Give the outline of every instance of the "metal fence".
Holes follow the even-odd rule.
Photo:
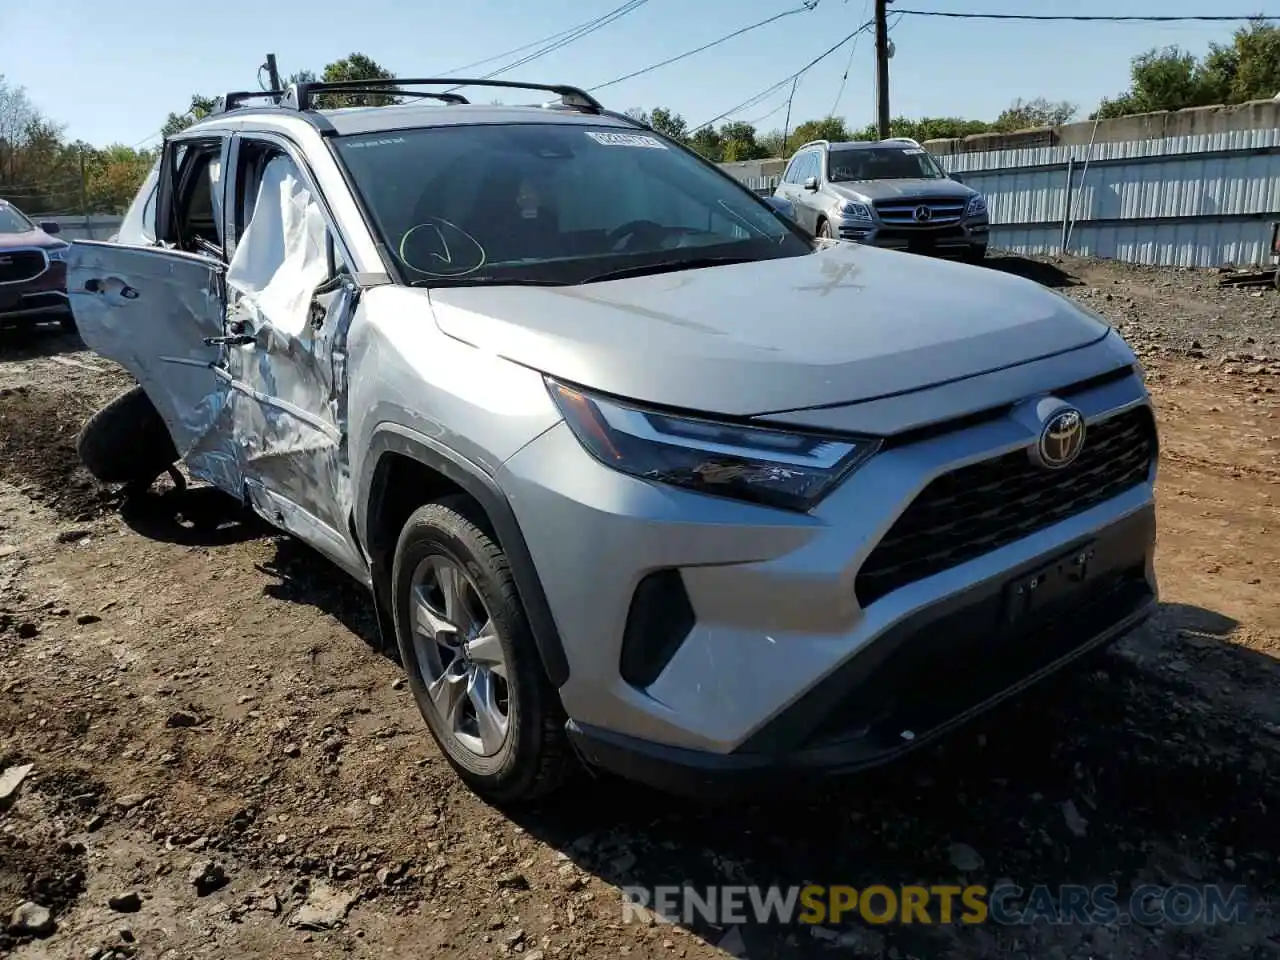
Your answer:
[[[1063,251],[1153,265],[1211,267],[1270,263],[1271,222],[1280,220],[1280,129],[1270,128],[1103,143],[1086,146],[1053,146],[939,156],[941,165],[987,196],[992,219],[991,246],[1019,253],[1050,254]]]

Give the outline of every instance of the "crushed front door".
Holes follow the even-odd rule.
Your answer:
[[[248,154],[255,148],[267,154],[265,147],[241,139],[236,181],[255,198],[249,223],[242,225],[227,273],[229,332],[235,339],[227,355],[235,428],[250,506],[274,524],[293,533],[342,564],[358,566],[359,559],[347,537],[350,488],[345,443],[345,331],[355,302],[351,286],[333,270],[327,224],[310,186],[288,154],[276,153],[253,175]]]
[[[91,350],[122,365],[136,379],[163,418],[178,451],[192,474],[238,497],[241,492],[234,450],[230,448],[230,428],[225,379],[214,369],[221,364],[223,347],[205,339],[222,337],[225,307],[223,265],[210,258],[178,251],[77,240],[69,251],[67,285],[71,305],[80,335]]]

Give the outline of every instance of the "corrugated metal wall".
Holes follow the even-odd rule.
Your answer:
[[[1075,220],[1070,232],[1070,252],[1155,265],[1216,267],[1225,264],[1243,266],[1270,262],[1271,222],[1280,219],[1280,129],[1270,128],[1079,146],[1058,146],[939,156],[941,165],[987,196],[992,215],[992,246],[1020,253],[1057,254],[1062,248],[1064,216],[1070,211]],[[1067,181],[1069,162],[1072,168],[1070,190]]]

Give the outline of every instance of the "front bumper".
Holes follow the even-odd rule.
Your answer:
[[[987,250],[990,223],[983,217],[943,226],[919,226],[887,225],[874,221],[844,219],[836,222],[837,234],[841,239],[854,241],[866,245],[917,253],[944,256],[961,256]]]
[[[0,325],[7,326],[30,322],[43,322],[69,315],[70,311],[68,296],[66,290],[66,267],[63,261],[48,261],[46,267],[39,275],[27,280],[0,284]]]
[[[952,562],[869,591],[858,583],[895,525],[937,480],[1005,456],[1024,464],[1035,433],[1020,416],[1002,414],[976,421],[970,418],[881,450],[808,515],[780,511],[649,483],[613,471],[588,456],[563,422],[508,459],[496,476],[520,525],[565,650],[570,675],[559,690],[574,735],[589,760],[638,774],[651,757],[688,759],[693,770],[797,768],[851,769],[903,749],[902,730],[913,730],[916,744],[1136,623],[1155,598],[1152,526],[1154,465],[1139,458],[1137,478],[1075,510],[1041,512],[1050,519],[976,552],[957,549]],[[1056,627],[1023,619],[1009,635],[983,627],[971,641],[988,652],[965,661],[987,665],[950,701],[933,690],[927,699],[939,707],[936,717],[902,713],[917,681],[894,688],[890,678],[918,677],[933,663],[950,662],[950,649],[929,647],[935,635],[949,640],[990,612],[991,592],[1087,541],[1096,543],[1089,588],[1117,570],[1138,593],[1099,614],[1098,626],[1056,638]],[[1113,417],[1149,412],[1147,393],[1136,373],[1070,384],[1077,370],[1058,393],[1081,410],[1091,428]],[[651,671],[627,668],[627,637],[672,633],[681,633]],[[888,710],[889,741],[871,729],[853,738],[848,730],[871,721],[848,713],[878,706]],[[1009,656],[992,665],[990,650],[1020,647],[1054,653],[1042,662]],[[1042,360],[1043,384],[1054,385],[1069,361]],[[879,690],[896,690],[899,702],[876,705]],[[948,547],[945,532],[925,552]],[[667,618],[637,616],[646,609],[661,610]],[[870,682],[848,678],[875,672]]]
[[[1091,652],[1109,644],[1141,624],[1156,607],[1157,589],[1150,559],[1155,537],[1154,508],[1148,507],[1093,537],[1073,543],[1067,554],[1087,548],[1094,553],[1089,578],[1026,621],[1011,625],[1006,619],[1008,583],[1033,575],[1064,554],[1052,552],[919,610],[886,631],[734,751],[724,755],[663,745],[570,721],[568,730],[578,751],[590,764],[666,791],[708,799],[805,780],[844,775],[879,765],[926,745]]]

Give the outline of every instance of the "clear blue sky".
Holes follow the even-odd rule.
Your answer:
[[[222,0],[212,5],[168,0],[66,0],[50,5],[0,0],[0,70],[52,118],[65,124],[68,136],[96,143],[152,144],[168,110],[183,110],[192,92],[211,94],[256,87],[256,70],[268,50],[276,53],[283,73],[322,65],[353,51],[364,52],[401,76],[439,74],[574,26],[619,6],[622,0],[555,3],[515,0]],[[1230,37],[1231,24],[1126,24],[1010,23],[903,17],[893,29],[892,106],[894,115],[959,115],[990,119],[1017,96],[1072,100],[1086,110],[1126,86],[1130,56],[1155,45],[1177,44],[1202,54],[1210,41]],[[667,105],[695,124],[709,120],[792,73],[867,18],[870,0],[820,0],[816,10],[798,14],[670,66],[600,92],[616,109]],[[643,7],[577,42],[503,76],[508,79],[596,85],[795,6],[800,0],[649,0]],[[896,0],[896,7],[969,11],[1101,14],[1280,14],[1280,0],[1138,0]],[[808,72],[800,82],[792,113],[792,123],[831,112],[850,54],[847,46]],[[858,125],[872,120],[874,105],[873,43],[869,34],[859,39],[836,112]],[[758,121],[762,130],[782,126],[786,90],[733,118]]]

